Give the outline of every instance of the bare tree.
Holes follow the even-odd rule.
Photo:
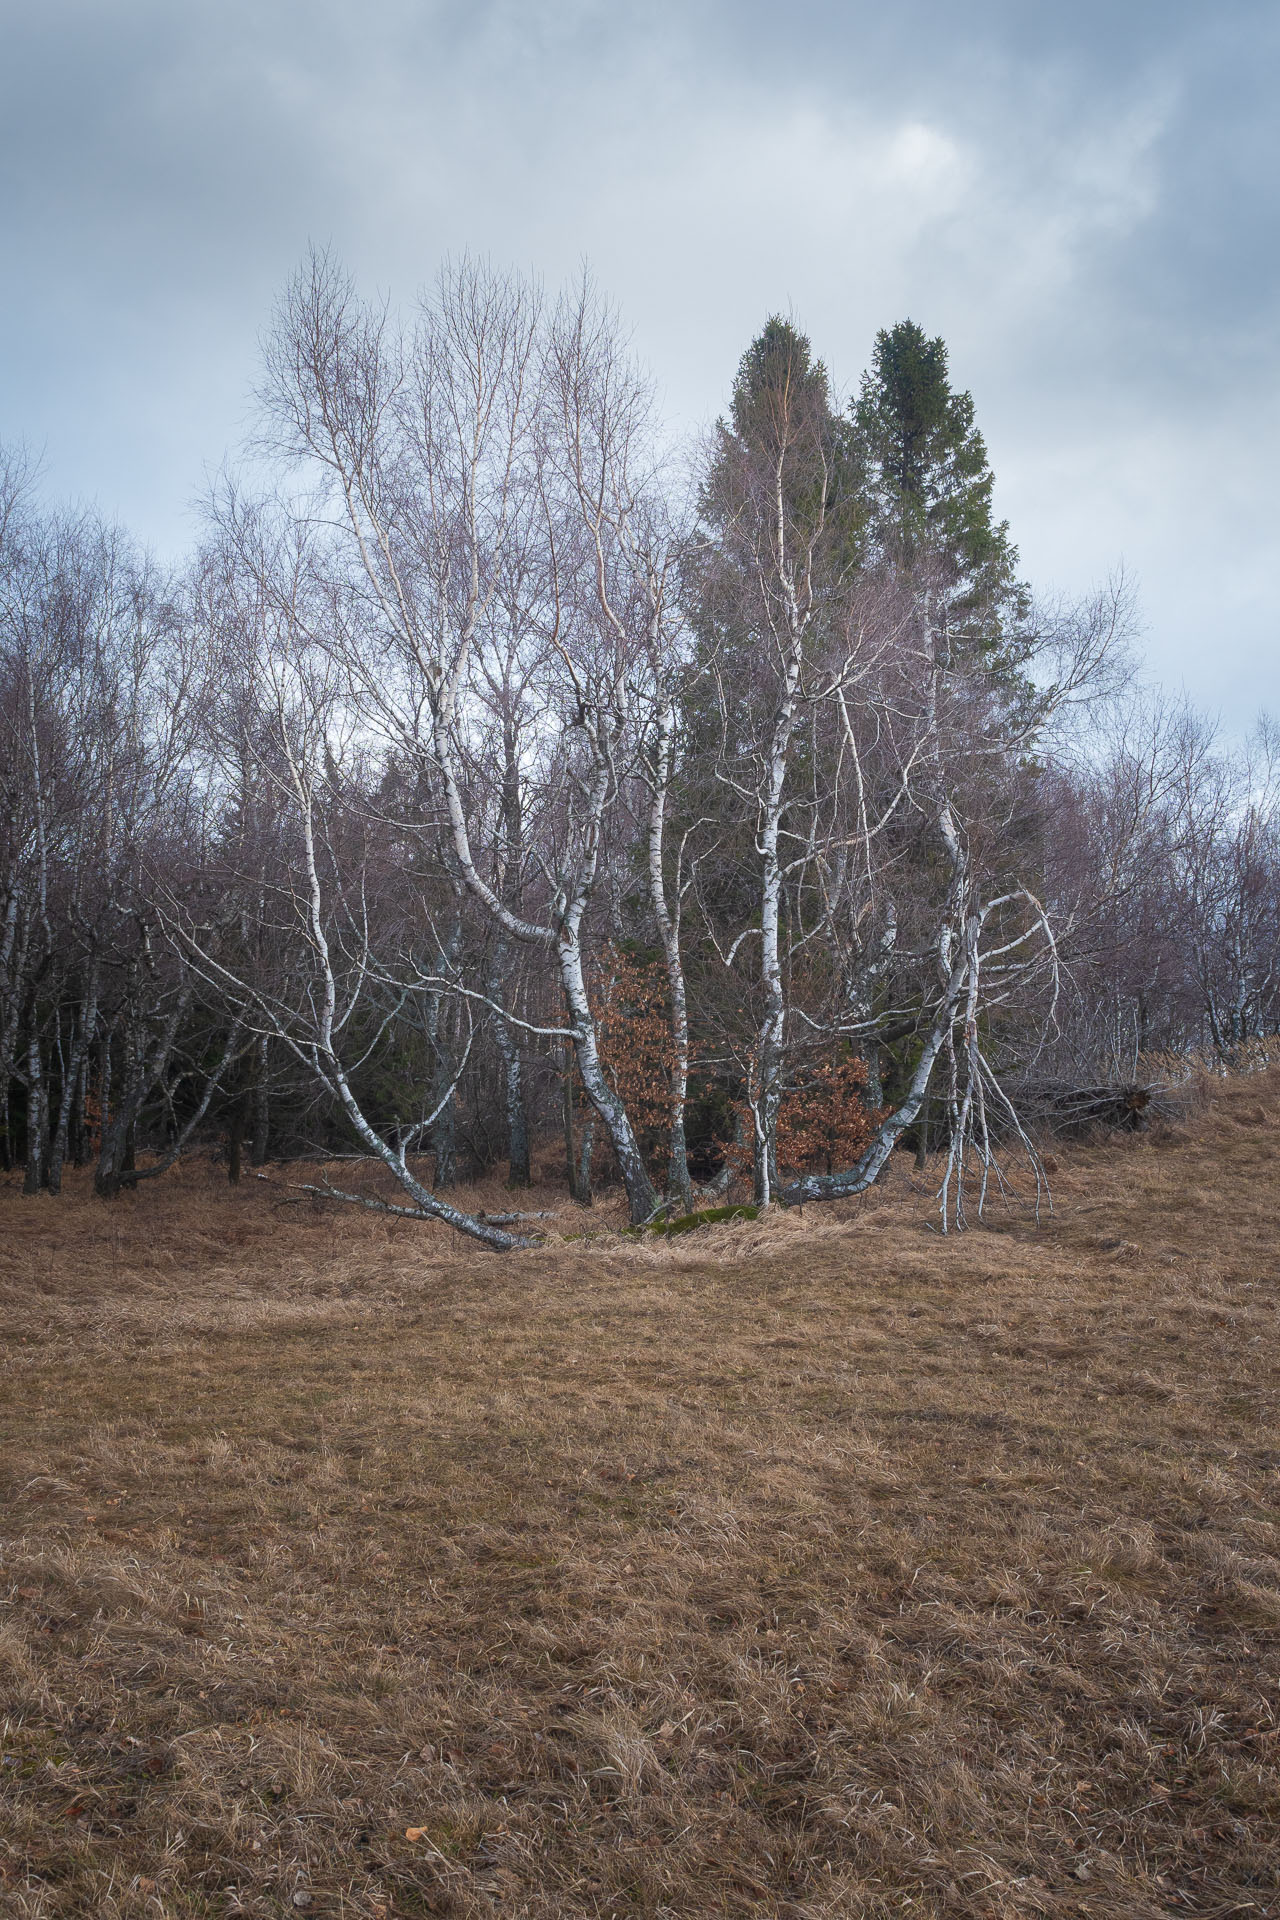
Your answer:
[[[581,1080],[613,1146],[636,1220],[653,1212],[654,1193],[630,1120],[602,1068],[586,978],[583,929],[599,875],[606,816],[616,803],[628,731],[630,659],[622,637],[599,619],[598,558],[584,541],[580,514],[566,512],[565,437],[576,425],[564,382],[589,336],[563,315],[548,320],[536,290],[468,263],[446,272],[409,339],[394,334],[386,315],[359,308],[348,284],[328,262],[317,258],[290,289],[274,335],[264,398],[276,445],[316,471],[325,508],[335,509],[328,562],[335,571],[326,628],[317,638],[340,665],[365,722],[439,794],[456,874],[468,893],[506,936],[555,960]],[[492,809],[476,811],[469,769],[491,758],[476,681],[499,609],[506,625],[519,612],[521,647],[537,659],[543,690],[531,754],[541,775],[534,804],[540,815],[545,910],[536,918],[512,909],[493,882],[494,861],[482,843],[497,827]],[[522,600],[514,609],[508,588],[520,581]]]

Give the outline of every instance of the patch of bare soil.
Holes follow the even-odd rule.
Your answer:
[[[943,1241],[904,1169],[868,1202],[719,1227],[654,1245],[598,1232],[613,1216],[560,1213],[546,1249],[502,1261],[431,1228],[317,1207],[276,1176],[231,1192],[198,1163],[109,1208],[78,1189],[56,1202],[0,1193],[4,1374],[0,1408],[0,1912],[17,1916],[570,1916],[1280,1915],[1279,1075],[1224,1085],[1214,1108],[1172,1131],[1059,1155],[1051,1221],[998,1212],[971,1234]]]

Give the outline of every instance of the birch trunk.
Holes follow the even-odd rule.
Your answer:
[[[772,731],[768,771],[759,844],[762,860],[761,887],[761,969],[764,1009],[757,1041],[757,1101],[754,1199],[767,1206],[777,1186],[776,1142],[785,1054],[786,1003],[781,950],[781,904],[782,876],[779,841],[791,742],[794,730],[801,661],[800,647],[803,629],[798,619],[793,619],[783,688]]]
[[[411,1209],[394,1208],[376,1199],[331,1188],[315,1189],[343,1200],[386,1212],[410,1213],[412,1217],[434,1219],[495,1250],[504,1251],[533,1244],[527,1237],[512,1235],[440,1200],[409,1170],[402,1147],[397,1153],[369,1123],[352,1091],[334,1041],[339,996],[329,943],[324,929],[321,886],[316,858],[312,796],[302,772],[294,765],[293,778],[300,810],[305,863],[306,896],[305,907],[320,993],[314,1042],[310,1046],[310,1063],[318,1078],[336,1095],[357,1137],[392,1175],[414,1204]]]
[[[431,995],[427,1020],[427,1031],[434,1057],[430,1099],[436,1118],[431,1129],[430,1142],[434,1157],[433,1186],[437,1189],[454,1185],[456,1181],[456,1056],[448,1029],[450,1009],[445,1007],[443,992]],[[436,972],[443,978],[452,977],[461,941],[461,926],[456,924],[439,955]]]
[[[27,1154],[23,1191],[26,1195],[38,1194],[45,1185],[48,1125],[48,1097],[34,1004],[31,1009],[26,1061],[27,1114],[26,1119]]]
[[[609,1084],[599,1056],[595,1021],[585,983],[582,950],[575,930],[557,946],[560,976],[571,1025],[576,1062],[585,1090],[610,1139],[626,1189],[632,1224],[642,1224],[656,1212],[657,1198],[623,1102]]]
[[[670,700],[661,701],[658,713],[648,833],[648,869],[651,906],[660,931],[668,982],[670,1027],[673,1057],[669,1080],[667,1193],[686,1213],[692,1211],[692,1190],[687,1158],[686,1117],[689,1071],[689,1039],[686,986],[681,954],[678,891],[674,913],[668,901],[664,870],[664,846],[666,811],[670,786],[674,717]]]
[[[444,693],[434,716],[435,754],[442,778],[454,851],[460,876],[472,895],[514,939],[554,950],[579,1073],[585,1090],[610,1139],[626,1189],[632,1224],[640,1224],[652,1216],[658,1202],[624,1104],[609,1085],[600,1061],[596,1028],[585,981],[580,929],[596,880],[602,819],[612,783],[608,740],[600,736],[605,723],[598,715],[583,718],[594,761],[583,826],[583,848],[555,924],[550,927],[526,921],[508,908],[480,874],[474,859],[453,749],[449,695]]]
[[[504,1102],[508,1141],[508,1184],[512,1187],[528,1187],[531,1183],[530,1146],[523,1082],[523,1064],[518,1040],[510,1023],[500,1010],[494,1014],[493,1028],[503,1068]],[[493,965],[489,980],[489,998],[497,1008],[505,1010],[509,991],[507,971],[510,954],[506,941],[500,937],[495,945]]]

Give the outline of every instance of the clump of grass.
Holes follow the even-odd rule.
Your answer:
[[[1060,1151],[1054,1221],[1038,1231],[1017,1212],[944,1242],[904,1166],[869,1200],[664,1239],[607,1234],[500,1262],[433,1229],[296,1202],[281,1177],[231,1193],[203,1166],[106,1208],[78,1186],[57,1204],[0,1192],[5,1391],[0,1400],[0,1910],[18,1920],[188,1920],[215,1915],[626,1917],[1157,1916],[1280,1911],[1280,1528],[1276,1519],[1280,1075],[1221,1088],[1177,1136]]]

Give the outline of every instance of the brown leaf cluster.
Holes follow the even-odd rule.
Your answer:
[[[870,1144],[872,1132],[886,1112],[866,1106],[867,1066],[860,1057],[849,1055],[811,1062],[781,1099],[777,1124],[777,1164],[785,1174],[828,1173],[854,1166]],[[736,1173],[745,1174],[751,1168],[753,1154],[750,1110],[745,1104],[740,1107],[739,1140],[726,1146],[726,1156]]]

